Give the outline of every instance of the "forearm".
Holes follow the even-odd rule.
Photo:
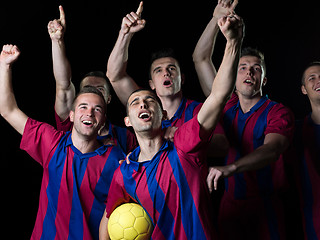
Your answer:
[[[229,97],[233,90],[235,84],[240,51],[242,40],[240,39],[238,40],[227,41],[225,52],[223,59],[215,80],[212,86],[211,92],[210,94],[204,103],[198,115],[198,120],[202,128],[204,134],[210,134],[212,130],[216,125],[220,117],[220,115]]]
[[[23,134],[24,128],[25,125],[27,120],[27,116],[18,108],[14,94],[12,86],[12,72],[11,67],[10,65],[2,64],[0,62],[0,113],[5,120],[10,124],[21,134]]]
[[[123,105],[126,105],[126,102],[130,94],[135,90],[139,88],[133,79],[128,75],[126,71],[127,67],[128,55],[128,50],[131,39],[134,34],[124,34],[120,31],[117,41],[110,55],[108,62],[107,69],[107,76],[112,86]]]
[[[106,211],[105,211],[101,220],[99,228],[99,240],[107,240],[111,238],[109,238],[108,229],[108,218],[106,216]]]
[[[197,44],[193,53],[193,60],[197,74],[199,79],[200,85],[206,97],[211,93],[212,84],[217,73],[214,65],[212,61],[212,56],[214,49],[215,44],[217,35],[218,35],[219,29],[217,22],[217,18],[214,16],[206,27],[199,40]]]
[[[134,35],[129,33],[125,34],[121,31],[120,30],[118,38],[114,47],[109,57],[107,67],[107,77],[110,79],[111,83],[120,80],[126,75],[127,75],[126,71],[128,58],[128,51],[131,40],[133,36]]]
[[[234,89],[234,87],[237,75],[237,71],[242,42],[242,39],[234,39],[227,41],[224,54],[223,59],[218,72],[215,80],[212,86],[211,93],[217,100],[222,102],[226,102],[229,98]]]
[[[236,161],[232,164],[234,169],[231,175],[235,173],[240,173],[248,171],[252,171],[260,169],[278,160],[280,156],[280,154],[277,150],[275,146],[274,148],[272,145],[265,144],[263,145],[252,152]]]
[[[52,40],[52,51],[53,69],[54,75],[56,82],[57,87],[61,88],[62,89],[66,89],[70,88],[71,82],[71,78],[72,74],[71,71],[71,67],[66,55],[65,44],[63,40]]]
[[[193,53],[193,60],[195,64],[196,64],[203,61],[211,61],[211,59],[213,52],[217,36],[219,32],[218,21],[217,17],[212,17],[212,18],[206,27],[199,40],[197,44]]]

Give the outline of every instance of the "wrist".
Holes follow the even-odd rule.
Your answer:
[[[5,70],[10,70],[12,65],[12,63],[1,62],[0,60],[0,69]]]

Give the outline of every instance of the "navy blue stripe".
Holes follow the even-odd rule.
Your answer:
[[[191,191],[189,187],[187,179],[176,150],[175,149],[168,153],[168,158],[170,162],[176,182],[180,190],[180,199],[181,213],[182,223],[186,232],[187,239],[206,239],[206,237],[195,205]]]
[[[61,180],[67,154],[66,149],[66,139],[71,135],[67,134],[62,137],[58,146],[48,166],[49,178],[48,185],[46,191],[48,199],[48,205],[46,214],[43,223],[43,231],[40,239],[54,239],[56,234],[56,230],[55,221],[57,211],[58,199],[60,188]]]
[[[73,175],[73,188],[72,205],[70,218],[69,225],[69,235],[68,239],[83,239],[83,210],[81,204],[80,198],[79,197],[79,193],[83,177],[86,171],[89,158],[80,158],[76,153],[74,156],[72,167]],[[72,147],[74,151],[75,152],[76,152],[76,148],[75,150],[73,145]]]
[[[175,239],[173,233],[173,229],[175,220],[172,214],[165,201],[166,197],[159,184],[156,179],[157,170],[160,158],[161,151],[156,155],[154,157],[152,161],[148,165],[146,169],[147,182],[149,191],[150,197],[153,201],[154,208],[160,213],[159,218],[157,221],[157,225],[163,235],[167,239]]]
[[[185,114],[184,123],[192,119],[193,117],[194,110],[200,103],[196,101],[192,101],[187,107],[186,111],[185,109]]]
[[[127,153],[127,129],[125,128],[120,127],[113,125],[113,129],[115,133],[116,137],[115,138],[117,139],[119,147],[123,150],[124,153]]]
[[[272,170],[270,165],[256,171],[260,196],[263,198],[267,216],[267,220],[270,233],[272,239],[280,239],[279,228],[275,210],[273,206],[272,207],[272,202],[270,198],[270,194],[272,194],[274,190],[273,188],[272,175]],[[263,145],[265,137],[264,132],[267,126],[267,118],[270,110],[273,106],[277,104],[276,102],[270,102],[268,105],[260,115],[256,122],[253,132],[253,136],[257,136],[253,138],[253,145],[254,149],[255,149]]]
[[[103,215],[105,208],[105,202],[107,198],[111,182],[115,171],[119,165],[119,159],[125,159],[124,153],[117,147],[113,147],[111,151],[105,164],[100,177],[95,187],[94,194],[94,199],[89,218],[89,227],[91,231],[92,235],[94,239],[99,239],[99,229],[100,221]]]

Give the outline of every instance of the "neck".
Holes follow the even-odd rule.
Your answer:
[[[315,103],[311,102],[311,106],[312,110],[311,117],[314,123],[318,125],[320,125],[320,101],[319,103]]]
[[[158,134],[152,134],[154,135],[148,134],[149,135],[146,134],[136,133],[137,138],[140,148],[140,152],[138,161],[141,162],[147,161],[152,159],[157,152],[158,152],[162,145],[164,141],[162,135],[162,133]]]
[[[181,92],[180,90],[177,94],[170,96],[159,96],[160,99],[163,106],[163,109],[166,110],[168,119],[171,119],[174,115],[178,109],[183,97]]]
[[[243,112],[244,113],[245,113],[249,112],[252,107],[257,103],[259,102],[259,100],[263,97],[259,94],[258,94],[253,97],[247,97],[240,94],[238,94],[240,105]]]
[[[92,152],[100,147],[100,145],[98,141],[97,140],[97,136],[88,138],[83,137],[79,137],[75,132],[76,131],[72,131],[71,139],[72,139],[73,144],[80,152],[84,154],[87,153]]]

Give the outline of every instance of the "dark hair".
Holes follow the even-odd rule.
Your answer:
[[[177,62],[181,70],[181,65],[178,57],[175,51],[171,48],[162,48],[162,49],[154,51],[151,55],[149,67],[149,79],[151,79],[151,67],[154,61],[158,60],[157,59],[169,57],[175,59]]]
[[[126,112],[128,116],[128,108],[129,104],[128,102],[130,97],[135,93],[143,91],[147,91],[151,93],[152,93],[152,94],[155,98],[158,103],[159,103],[161,110],[163,110],[163,106],[161,101],[160,99],[154,91],[150,89],[140,88],[132,92],[129,96],[127,100],[126,107]]]
[[[253,56],[258,58],[259,59],[260,59],[262,67],[263,67],[265,75],[266,75],[266,66],[264,54],[259,50],[255,48],[249,47],[245,47],[247,48],[243,48],[241,52],[240,57],[247,56]]]
[[[110,96],[111,92],[111,89],[109,81],[109,79],[107,78],[105,73],[101,71],[92,71],[84,75],[82,79],[81,78],[80,87],[81,87],[83,80],[87,77],[99,77],[104,79],[106,84],[107,92]]]
[[[301,85],[305,85],[305,73],[308,68],[315,66],[320,66],[320,61],[314,61],[310,63],[304,68],[304,70],[302,75],[301,84]]]
[[[83,94],[90,93],[95,94],[102,98],[103,100],[103,104],[104,102],[103,106],[105,113],[107,108],[106,104],[105,99],[103,95],[97,88],[90,86],[84,86],[75,97],[73,101],[72,108],[73,112],[75,109],[75,103],[78,97]]]

